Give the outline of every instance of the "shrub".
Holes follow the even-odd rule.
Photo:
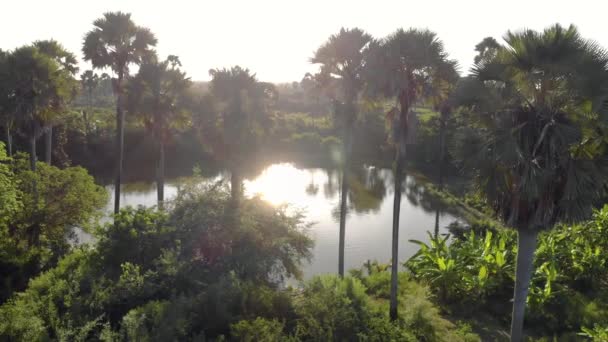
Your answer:
[[[243,342],[268,342],[295,341],[295,339],[284,335],[283,330],[285,325],[275,319],[271,320],[258,317],[253,320],[244,320],[232,325],[231,328],[231,334],[234,339]]]

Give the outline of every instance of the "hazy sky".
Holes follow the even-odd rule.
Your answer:
[[[378,37],[385,36],[399,27],[429,28],[439,35],[451,57],[459,61],[461,72],[467,73],[474,55],[474,45],[488,35],[500,39],[506,31],[524,28],[541,29],[556,22],[566,25],[574,22],[585,37],[596,40],[608,48],[608,29],[606,0],[522,0],[484,1],[470,0],[450,1],[431,0],[369,1],[349,0],[343,1],[321,0],[296,1],[292,0],[274,1],[218,1],[94,0],[3,0],[0,9],[0,48],[9,49],[41,39],[55,38],[79,56],[83,37],[92,27],[92,21],[107,11],[130,11],[136,24],[149,27],[160,39],[157,49],[162,57],[171,54],[179,55],[185,68],[193,80],[209,80],[208,69],[239,64],[256,72],[260,80],[276,82],[299,81],[307,71],[316,70],[309,62],[314,50],[341,27],[359,27]],[[89,68],[84,62],[81,68]]]

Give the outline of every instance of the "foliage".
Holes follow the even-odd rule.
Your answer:
[[[103,188],[95,184],[93,178],[81,167],[61,169],[38,162],[36,173],[30,170],[26,155],[19,154],[8,164],[0,164],[0,181],[3,175],[12,186],[4,189],[3,194],[7,199],[0,204],[0,209],[11,214],[0,221],[1,248],[0,255],[0,271],[3,281],[0,288],[0,298],[3,302],[14,290],[23,290],[29,279],[41,271],[53,267],[59,258],[70,251],[70,239],[74,237],[74,227],[87,229],[98,216],[98,210],[106,203],[107,195]],[[36,181],[36,193],[32,184]]]
[[[4,240],[7,238],[5,230],[7,229],[7,225],[13,215],[19,210],[22,205],[21,200],[21,195],[10,164],[13,160],[7,156],[4,143],[0,142],[0,230],[2,237],[0,240]]]
[[[129,64],[139,64],[142,60],[150,51],[150,46],[155,46],[157,41],[153,34],[149,29],[137,26],[134,23],[131,19],[131,14],[119,12],[107,12],[100,18],[94,21],[94,28],[86,34],[83,44],[83,49],[84,59],[91,62],[94,68],[101,68],[110,67],[117,75],[125,75],[128,71]]]
[[[438,309],[428,302],[426,289],[408,279],[405,273],[400,274],[401,291],[403,296],[400,304],[403,316],[398,322],[391,322],[386,314],[386,309],[389,290],[390,274],[386,271],[387,267],[373,263],[374,270],[369,275],[364,275],[362,270],[353,271],[355,277],[340,278],[332,275],[315,277],[304,284],[302,291],[293,297],[296,315],[293,321],[257,318],[253,320],[242,321],[232,327],[232,336],[242,341],[249,341],[260,338],[274,338],[273,341],[317,341],[321,340],[346,341],[479,341],[478,337],[468,331],[466,327],[458,328],[448,321],[440,317]],[[366,284],[377,284],[376,289],[366,288]]]
[[[608,303],[605,298],[606,288],[603,280],[607,275],[605,267],[608,257],[601,251],[608,247],[605,231],[608,227],[608,205],[601,210],[597,210],[591,220],[572,226],[563,224],[554,230],[541,235],[534,263],[536,270],[532,278],[528,300],[530,311],[528,319],[537,330],[543,332],[563,333],[581,330],[582,326],[608,321]],[[507,320],[510,313],[497,303],[508,301],[512,294],[513,287],[515,251],[515,233],[501,229],[479,233],[471,231],[461,238],[448,241],[449,237],[430,237],[430,243],[415,242],[422,247],[406,264],[415,278],[428,284],[444,307],[451,311],[470,315],[479,310],[487,312]]]
[[[227,157],[230,164],[239,164],[259,145],[262,135],[268,128],[269,119],[267,114],[270,102],[274,100],[275,90],[271,84],[258,81],[255,75],[248,69],[237,66],[228,69],[210,69],[212,80],[210,84],[210,93],[213,97],[210,104],[203,106],[194,114],[205,120],[198,120],[201,137],[207,142],[214,145],[214,151],[218,156]],[[214,139],[207,140],[209,132]]]
[[[274,342],[296,340],[285,336],[283,332],[284,326],[285,325],[275,319],[270,320],[259,317],[254,320],[245,321],[241,321],[231,326],[231,334],[235,340],[246,342],[252,342],[256,341],[265,342]]]
[[[230,212],[229,195],[224,188],[203,189],[192,187],[181,192],[171,211],[161,212],[145,209],[124,209],[116,217],[115,222],[97,230],[98,242],[95,247],[78,249],[64,257],[57,266],[32,280],[27,290],[14,296],[0,308],[0,338],[37,340],[46,338],[73,339],[76,335],[88,338],[111,335],[130,340],[137,337],[144,340],[193,339],[197,336],[215,337],[228,333],[230,324],[259,315],[289,317],[292,311],[288,293],[275,290],[277,283],[287,276],[298,276],[300,259],[308,256],[311,241],[301,231],[303,227],[299,216],[289,216],[281,209],[276,209],[258,199],[243,200],[240,217],[234,218]],[[238,219],[240,224],[232,225]]]
[[[597,89],[608,85],[607,60],[605,52],[593,43],[582,38],[574,26],[566,28],[556,25],[541,32],[529,30],[506,34],[507,47],[501,47],[492,61],[477,65],[474,74],[484,91],[499,99],[486,109],[479,103],[476,109],[492,113],[491,118],[482,122],[481,138],[483,149],[476,149],[468,163],[476,172],[476,183],[487,198],[490,205],[501,214],[501,218],[509,225],[518,229],[537,230],[550,228],[557,222],[564,220],[575,220],[587,217],[593,205],[602,195],[606,181],[604,160],[588,148],[586,140],[595,138],[589,129],[598,124],[598,113],[602,110],[604,94]]]
[[[34,44],[17,48],[8,55],[7,62],[9,73],[8,80],[12,97],[10,112],[14,113],[21,133],[31,139],[37,139],[43,132],[43,128],[52,123],[74,93],[76,85],[73,75],[77,70],[75,57],[64,49],[58,42],[52,41],[39,41]]]
[[[139,116],[144,123],[145,127],[149,129],[156,138],[165,142],[171,137],[170,129],[188,120],[185,109],[187,103],[186,96],[191,83],[189,78],[180,70],[181,64],[177,56],[169,56],[165,61],[159,61],[156,55],[145,59],[139,69],[138,74],[131,79],[128,88],[128,108],[130,112]]]
[[[603,327],[596,324],[593,328],[585,328],[587,327],[582,328],[582,332],[578,335],[586,337],[590,339],[595,342],[600,342],[608,340],[608,327]]]

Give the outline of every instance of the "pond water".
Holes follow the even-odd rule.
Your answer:
[[[312,261],[303,267],[305,279],[320,273],[338,273],[339,201],[340,173],[336,170],[330,170],[318,168],[299,168],[289,163],[280,163],[267,166],[258,176],[245,181],[245,192],[247,196],[259,195],[265,200],[275,205],[288,204],[292,210],[300,209],[304,211],[307,222],[313,223],[307,232],[315,242]],[[376,260],[380,262],[390,262],[391,253],[393,191],[394,187],[392,170],[361,166],[351,171],[349,179],[348,210],[346,228],[345,263],[346,269],[359,268],[368,260]],[[402,196],[400,220],[399,257],[404,261],[416,252],[417,246],[409,242],[409,239],[428,240],[427,231],[434,231],[436,216],[441,205],[425,191],[424,182],[416,177],[408,175],[402,189]],[[121,206],[152,206],[156,204],[156,189],[154,183],[133,183],[123,185]],[[447,233],[446,226],[458,219],[454,214],[439,211],[439,233]],[[168,200],[175,195],[184,178],[166,181],[165,195]],[[113,208],[113,186],[106,186],[110,199],[105,209],[108,221]],[[88,236],[80,234],[80,240],[87,242]],[[219,179],[226,175],[219,175],[210,179]]]

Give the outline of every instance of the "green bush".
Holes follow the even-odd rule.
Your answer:
[[[348,277],[341,279],[337,276],[325,276],[321,277],[315,277],[306,283],[301,295],[296,301],[296,312],[299,316],[296,329],[296,335],[305,340],[327,341],[332,340],[354,340],[361,333],[365,332],[370,308],[370,304],[365,288],[358,279]]]
[[[296,339],[285,336],[283,332],[284,326],[285,325],[275,319],[271,320],[258,317],[253,320],[244,320],[232,325],[231,328],[231,335],[235,340],[243,342],[279,342],[296,341]]]

